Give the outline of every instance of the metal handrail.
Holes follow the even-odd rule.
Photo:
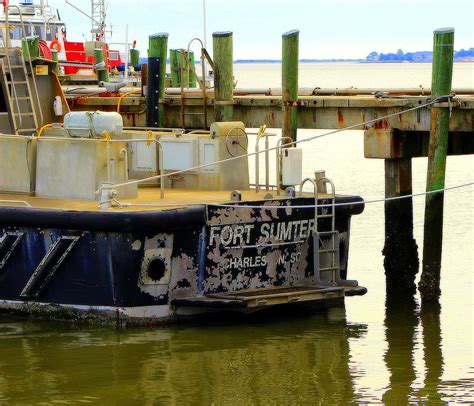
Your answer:
[[[268,137],[272,134],[264,133],[260,135],[257,134],[255,150],[255,178],[256,192],[258,193],[260,190],[260,184],[259,173],[260,169],[259,167],[260,163],[259,142],[261,138],[265,137],[265,184],[266,190],[269,190],[270,185],[269,176],[269,144]]]
[[[281,146],[283,145],[290,144],[294,141],[290,137],[286,136],[282,136],[277,142],[276,149],[275,147],[276,157],[276,177],[277,191],[277,195],[280,195],[280,172],[281,174],[280,165],[280,160]]]
[[[206,90],[205,67],[205,60],[206,56],[204,51],[205,49],[204,45],[201,39],[195,37],[189,41],[187,48],[186,54],[187,64],[187,68],[188,86],[189,88],[191,65],[189,56],[190,54],[190,48],[191,44],[195,41],[199,42],[201,46],[201,51],[200,58],[201,60],[202,78],[200,82],[194,69],[193,71],[200,86],[202,91],[203,108],[204,120],[204,128],[207,129],[207,99]],[[181,72],[181,85],[182,99],[184,95],[183,82],[183,76]],[[182,126],[185,127],[184,118],[184,114],[182,114],[183,120]],[[183,67],[181,66],[181,71]],[[184,106],[181,107],[184,109]]]
[[[8,203],[19,204],[23,204],[27,207],[32,207],[30,203],[26,201],[20,200],[0,200],[0,203]]]

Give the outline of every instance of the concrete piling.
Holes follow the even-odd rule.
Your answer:
[[[233,90],[234,86],[233,81],[233,33],[228,31],[223,32],[213,32],[213,50],[214,72],[215,99],[214,114],[215,122],[228,121],[233,121]]]
[[[298,101],[298,58],[299,30],[293,30],[282,34],[282,110],[283,116],[282,133],[282,137],[289,137],[295,142],[297,138],[297,107],[291,104]]]
[[[440,287],[440,279],[442,247],[444,192],[428,194],[425,201],[424,240],[422,273],[419,288],[422,300],[429,302],[438,300],[441,292]],[[443,189],[445,185],[445,176],[450,112],[449,108],[432,106],[428,160],[427,181],[426,192]],[[453,67],[454,33],[454,28],[443,28],[434,31],[434,40],[432,78],[432,99],[450,94],[451,88]]]
[[[385,244],[382,252],[384,256],[384,266],[386,278],[386,286],[387,294],[408,294],[412,295],[416,292],[415,278],[419,268],[418,246],[413,236],[413,208],[412,197],[385,202]],[[402,158],[400,159],[385,159],[385,198],[412,195],[412,163],[410,158]]]

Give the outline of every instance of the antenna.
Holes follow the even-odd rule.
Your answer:
[[[85,12],[75,5],[69,0],[65,0],[65,3],[69,5],[85,16],[91,20],[91,29],[92,41],[105,41],[105,37],[106,31],[105,32],[106,22],[105,24],[106,16],[106,11],[105,0],[91,0],[91,13],[90,15]]]

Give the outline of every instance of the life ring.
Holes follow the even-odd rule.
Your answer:
[[[54,40],[50,42],[49,48],[52,50],[56,50],[58,53],[61,52],[62,47],[61,46],[60,42],[58,40]]]

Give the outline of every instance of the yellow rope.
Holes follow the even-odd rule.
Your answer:
[[[124,94],[120,96],[117,107],[117,113],[120,113],[120,107],[123,99],[128,96],[132,94],[142,93],[140,92],[143,90],[139,89],[137,89],[132,91],[131,91]]]
[[[43,125],[39,130],[37,133],[37,137],[40,137],[43,132],[46,128],[51,128],[53,124],[51,123],[49,124]]]

